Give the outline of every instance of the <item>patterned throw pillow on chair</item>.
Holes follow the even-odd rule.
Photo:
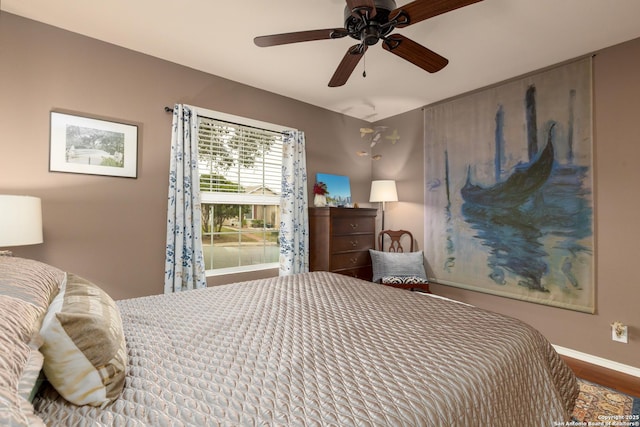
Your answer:
[[[384,276],[381,280],[381,284],[424,284],[429,282],[421,277],[413,276]]]

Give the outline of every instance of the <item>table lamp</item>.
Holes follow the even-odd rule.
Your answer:
[[[14,246],[21,246],[35,244],[43,243],[42,222],[41,199],[36,197],[16,195],[0,195],[0,248]],[[11,255],[10,251],[0,251],[0,255]]]
[[[396,182],[393,180],[374,180],[371,185],[370,202],[382,202],[382,215],[381,230],[384,230],[384,220],[385,202],[398,201],[397,191],[396,186]]]

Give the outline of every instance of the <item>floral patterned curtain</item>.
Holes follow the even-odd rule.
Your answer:
[[[280,267],[279,272],[280,276],[309,272],[309,257],[308,250],[309,246],[308,227],[306,161],[304,132],[298,131],[288,131],[284,133],[283,150],[282,183],[280,214],[281,219],[279,240],[280,246]]]
[[[191,289],[206,287],[205,267],[201,237],[201,212],[199,182],[198,160],[197,115],[188,107],[180,104],[176,104],[173,111],[173,117],[169,182],[167,221],[167,234],[164,293],[178,292]]]

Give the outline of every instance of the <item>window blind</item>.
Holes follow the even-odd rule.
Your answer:
[[[280,196],[281,178],[283,135],[275,131],[199,116],[198,122],[200,182],[201,192],[218,193],[217,201],[252,198],[261,199],[267,202],[268,196]],[[235,193],[235,198],[229,193]]]

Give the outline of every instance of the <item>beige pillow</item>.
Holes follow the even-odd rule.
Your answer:
[[[66,278],[66,274],[61,270],[54,267],[37,261],[21,258],[9,256],[0,256],[0,295],[7,295],[31,304],[40,310],[43,316],[50,302],[55,296]],[[41,329],[39,322],[36,326],[34,323],[35,330]]]
[[[43,357],[37,350],[41,342],[38,335],[47,308],[66,278],[65,273],[59,269],[37,261],[9,256],[0,256],[0,426],[44,426],[44,422],[35,415],[30,399],[37,390],[39,373],[42,367]]]
[[[34,414],[34,410],[28,398],[34,386],[36,377],[42,366],[42,356],[38,353],[37,348],[39,341],[33,338],[33,325],[39,324],[40,310],[29,303],[12,296],[0,295],[0,426],[44,426],[43,422]],[[0,269],[0,277],[4,271]]]
[[[119,312],[113,300],[97,286],[73,274],[68,274],[65,286],[52,302],[45,317],[41,331],[44,343],[40,350],[44,356],[44,371],[48,380],[63,397],[70,402],[79,405],[103,406],[116,399],[123,390],[127,360],[126,346]]]
[[[30,351],[26,363],[18,384],[18,394],[24,399],[32,403],[35,396],[42,384],[45,378],[41,374],[43,366],[44,357],[41,352],[38,351],[37,346],[38,340],[33,340],[29,343]]]

